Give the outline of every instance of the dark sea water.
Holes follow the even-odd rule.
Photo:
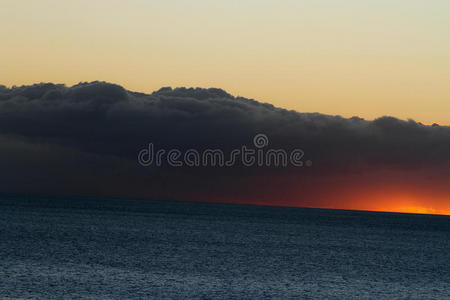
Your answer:
[[[49,299],[75,298],[108,299],[160,298],[178,299],[183,298],[218,299],[311,298],[346,299],[377,298],[450,299],[450,217],[441,216],[341,211],[310,209],[133,200],[48,198],[0,196],[0,298]]]

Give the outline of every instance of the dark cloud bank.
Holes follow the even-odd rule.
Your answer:
[[[353,195],[368,193],[385,193],[401,188],[416,194],[448,197],[450,193],[450,128],[443,126],[426,126],[411,120],[405,121],[390,117],[382,117],[373,121],[367,121],[357,117],[349,119],[315,113],[301,113],[286,110],[245,98],[234,97],[219,89],[163,88],[149,95],[128,91],[117,85],[100,82],[91,82],[68,87],[63,85],[47,84],[9,88],[0,85],[0,192],[66,195],[92,195],[165,199],[243,202],[336,207],[348,207],[339,203]],[[195,149],[218,148],[226,152],[244,145],[253,146],[252,138],[259,133],[267,134],[270,148],[294,149],[301,148],[305,153],[305,159],[313,162],[312,167],[244,167],[239,164],[228,168],[208,167],[191,168],[157,167],[141,167],[137,161],[137,153],[151,142],[159,149]],[[431,203],[432,207],[443,204]]]

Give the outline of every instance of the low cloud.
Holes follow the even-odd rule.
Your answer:
[[[323,188],[343,196],[372,184],[378,188],[400,186],[411,191],[422,185],[421,193],[439,190],[440,195],[450,195],[446,184],[450,179],[450,128],[445,126],[426,126],[411,120],[405,121],[390,117],[382,117],[373,121],[367,121],[357,117],[349,119],[315,113],[301,113],[278,108],[273,105],[231,95],[220,89],[164,88],[151,94],[131,92],[117,85],[101,82],[91,82],[68,87],[63,85],[47,84],[9,88],[0,85],[0,159],[1,175],[0,192],[55,194],[72,194],[173,199],[265,202],[314,206],[316,200],[322,207],[325,196]],[[137,163],[137,153],[151,142],[160,149],[221,149],[226,152],[244,145],[253,146],[252,139],[259,132],[268,136],[270,149],[303,149],[306,159],[314,162],[311,168],[246,168],[239,164],[230,168],[201,168],[143,167]]]

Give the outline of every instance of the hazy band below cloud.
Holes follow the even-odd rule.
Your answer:
[[[11,88],[0,86],[0,168],[0,192],[55,194],[73,194],[189,200],[219,201],[359,209],[410,210],[414,207],[425,212],[450,212],[450,128],[443,126],[426,126],[411,120],[405,121],[390,117],[367,121],[357,117],[346,119],[342,117],[289,111],[249,99],[232,96],[220,89],[164,88],[149,95],[128,91],[117,85],[100,82],[91,82],[68,87],[63,85],[43,84]],[[159,149],[199,150],[220,149],[227,152],[245,145],[253,147],[253,136],[262,133],[269,138],[268,149],[303,149],[306,159],[314,162],[310,168],[286,167],[245,167],[241,163],[227,168],[209,167],[142,167],[137,160],[138,152],[152,142]]]

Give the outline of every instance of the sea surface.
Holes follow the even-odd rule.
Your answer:
[[[207,299],[280,299],[326,298],[330,299],[403,298],[418,299],[450,299],[450,216],[440,216],[254,206],[138,200],[32,197],[2,195],[0,199],[0,299],[82,299],[143,299],[147,298],[180,299],[186,298]]]

